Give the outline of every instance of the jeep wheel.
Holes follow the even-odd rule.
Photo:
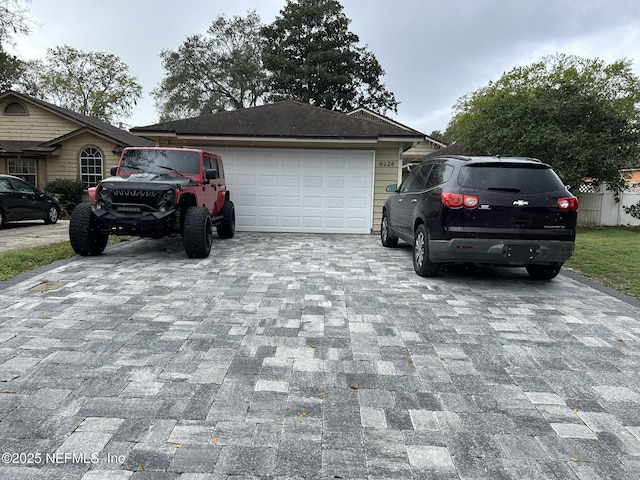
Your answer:
[[[398,243],[398,238],[394,237],[390,234],[389,226],[388,215],[384,210],[381,225],[381,242],[384,247],[391,248],[396,247]]]
[[[217,227],[217,233],[219,237],[224,239],[233,238],[235,231],[235,213],[234,204],[230,200],[226,200],[223,205],[221,212],[223,219],[221,223]]]
[[[529,275],[532,279],[539,280],[550,280],[556,277],[559,273],[561,269],[561,265],[527,265],[526,269]]]
[[[91,203],[81,203],[74,208],[69,225],[69,236],[71,245],[74,251],[80,255],[85,256],[93,256],[100,255],[104,250],[107,244],[109,235],[104,233],[99,230],[99,223],[97,219],[93,214]]]
[[[415,233],[413,253],[413,259],[414,269],[417,274],[423,277],[429,277],[436,276],[440,268],[440,264],[429,261],[429,239],[428,232],[424,224],[418,226]]]
[[[206,207],[200,207],[192,206],[187,209],[184,221],[183,238],[184,249],[189,258],[207,258],[210,252],[213,240],[212,224],[209,212]]]

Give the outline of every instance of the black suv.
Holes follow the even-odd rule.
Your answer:
[[[530,158],[443,156],[428,159],[414,168],[400,186],[389,185],[386,190],[392,193],[382,208],[381,240],[384,247],[396,247],[399,238],[413,245],[413,261],[416,274],[423,276],[435,276],[443,263],[465,263],[525,267],[533,279],[553,279],[574,250],[578,203],[549,165]]]

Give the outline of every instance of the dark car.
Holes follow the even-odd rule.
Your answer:
[[[61,209],[58,200],[46,194],[22,179],[11,175],[0,175],[0,228],[7,222],[26,220],[44,220],[45,223],[52,224],[57,222],[60,214]]]
[[[550,166],[536,159],[522,158],[443,156],[429,159],[414,168],[400,186],[389,185],[386,190],[392,193],[382,208],[381,240],[384,247],[396,247],[399,238],[413,245],[413,262],[416,273],[422,276],[435,276],[442,264],[461,263],[525,267],[533,279],[552,279],[558,274],[564,262],[574,253],[578,201],[568,190]]]

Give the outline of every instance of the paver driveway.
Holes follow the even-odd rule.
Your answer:
[[[30,277],[0,286],[0,410],[1,478],[163,479],[252,478],[628,479],[640,476],[640,309],[562,275],[550,282],[532,282],[523,270],[466,272],[454,269],[437,278],[425,279],[414,275],[408,248],[383,249],[375,236],[238,234],[231,240],[215,242],[211,257],[201,260],[187,260],[179,239],[135,241],[117,245],[98,258],[77,258]]]

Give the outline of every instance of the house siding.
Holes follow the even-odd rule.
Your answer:
[[[114,153],[116,143],[98,135],[89,132],[85,132],[66,138],[54,152],[44,157],[38,157],[36,161],[37,167],[37,186],[42,189],[49,181],[60,178],[76,180],[80,180],[79,163],[79,156],[82,150],[88,146],[97,147],[103,154],[103,177],[109,176],[110,167],[118,165],[119,155]],[[45,142],[71,133],[83,127],[83,126],[37,105],[25,102],[20,102],[28,109],[28,115],[9,115],[0,113],[0,140],[17,141]],[[0,173],[8,173],[8,161],[3,157],[0,161]],[[15,102],[14,98],[8,98],[0,106],[0,112],[4,112],[7,103]],[[28,155],[20,155],[24,158],[36,158]]]
[[[112,153],[115,148],[115,144],[87,132],[71,138],[63,143],[59,151],[59,156],[51,156],[47,159],[46,172],[47,181],[52,179],[65,178],[76,180],[80,180],[79,165],[79,156],[83,149],[91,146],[99,149],[103,156],[103,177],[109,176],[109,171],[112,166],[117,166],[119,159],[119,155]]]
[[[27,141],[47,141],[66,134],[79,128],[80,125],[50,112],[45,109],[32,104],[25,105],[29,113],[28,115],[12,115],[0,114],[0,139],[4,140]],[[0,107],[0,112],[4,112],[5,105],[15,100],[5,100]]]
[[[373,211],[373,217],[372,230],[375,234],[380,231],[380,225],[382,218],[382,209],[386,201],[390,194],[386,190],[387,185],[398,183],[398,177],[402,162],[397,146],[376,149],[374,180]]]

